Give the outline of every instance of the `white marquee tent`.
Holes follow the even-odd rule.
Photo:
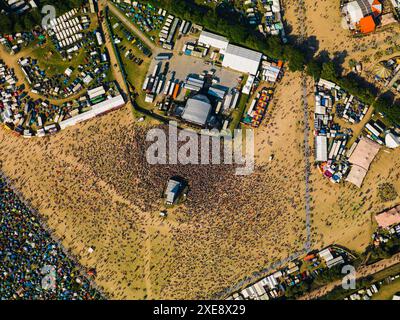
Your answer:
[[[225,53],[224,58],[222,63],[223,67],[227,67],[241,72],[246,73],[253,75],[256,75],[260,65],[262,57],[262,54],[259,52],[251,50],[241,47],[229,44]]]

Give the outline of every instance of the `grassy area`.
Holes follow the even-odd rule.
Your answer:
[[[385,117],[383,117],[377,113],[374,113],[374,114],[371,119],[375,121],[380,120],[385,126],[389,128],[393,126],[392,125],[390,121]]]
[[[152,59],[144,55],[142,51],[139,50],[135,44],[127,40],[124,35],[122,31],[123,25],[115,16],[110,13],[110,21],[113,26],[116,22],[120,23],[118,27],[112,30],[117,37],[122,40],[117,46],[120,53],[121,59],[125,69],[129,83],[136,88],[136,92],[140,95],[136,99],[137,103],[142,107],[150,109],[152,108],[152,105],[145,102],[145,95],[141,89],[148,71]],[[131,49],[134,56],[144,60],[140,66],[133,61],[129,60],[124,54]],[[122,47],[127,47],[123,52],[121,49]]]
[[[232,131],[238,127],[239,125],[243,115],[246,109],[246,106],[249,99],[249,95],[243,94],[242,93],[237,107],[231,114],[232,120],[228,128]],[[248,77],[247,75],[243,77],[242,83],[242,87],[246,84]]]
[[[80,64],[83,64],[86,54],[85,50],[80,50],[78,54],[71,61],[67,60],[64,61],[62,57],[56,49],[52,41],[48,38],[45,44],[40,47],[35,48],[32,52],[32,57],[38,60],[40,68],[44,70],[48,76],[55,76],[64,73],[67,68],[71,66],[75,68]],[[78,72],[75,69],[74,73]]]
[[[70,61],[66,60],[64,62],[63,58],[56,49],[53,42],[51,40],[48,36],[46,43],[39,47],[35,47],[32,52],[32,57],[36,58],[39,62],[39,66],[46,71],[47,76],[55,76],[63,73],[69,66],[76,67],[80,64],[83,64],[86,56],[89,52],[85,52],[84,48],[79,50],[78,54],[74,54],[74,58]],[[89,15],[91,21],[89,29],[85,30],[85,32],[93,32],[97,27],[97,17],[93,14]],[[71,76],[71,78],[77,75],[77,71],[75,69],[74,72]]]
[[[136,99],[137,103],[142,107],[148,109],[153,109],[153,105],[145,102],[145,93],[141,90],[145,79],[150,62],[144,63],[139,67],[133,63],[123,57],[122,56],[122,60],[127,74],[127,78],[130,83],[135,87],[139,95]]]
[[[241,120],[247,104],[249,96],[245,94],[242,94],[240,98],[238,106],[232,113],[232,120],[229,126],[230,130],[232,130],[232,131],[237,128],[240,123]]]
[[[347,297],[361,289],[368,287],[375,283],[383,280],[390,276],[392,276],[400,273],[400,263],[397,264],[376,273],[365,278],[357,280],[357,288],[354,290],[345,290],[340,286],[335,288],[330,292],[326,295],[321,298],[327,300],[342,300]]]
[[[141,30],[144,35],[151,41],[155,43],[159,38],[159,36],[158,36],[161,29],[162,28],[154,29],[148,32],[143,29],[132,17],[127,17],[126,14],[127,10],[120,9],[122,8],[114,3],[111,3],[111,5],[115,7],[119,11],[134,25],[140,30]],[[129,8],[129,5],[123,4],[121,5],[124,7]],[[158,9],[158,7],[156,11],[157,13]],[[163,21],[163,23],[162,26],[164,23]],[[152,38],[153,36],[153,40]]]
[[[382,286],[377,294],[373,295],[372,300],[392,300],[393,295],[394,295],[399,292],[400,292],[400,279],[396,279],[396,280],[389,284],[384,285]]]

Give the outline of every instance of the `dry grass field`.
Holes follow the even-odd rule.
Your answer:
[[[391,48],[395,48],[400,42],[400,37],[397,35],[400,29],[400,25],[397,23],[378,28],[376,32],[360,37],[354,37],[349,31],[342,28],[341,25],[340,0],[322,0],[318,1],[304,0],[306,8],[305,22],[308,37],[312,38],[310,42],[314,47],[318,54],[328,54],[332,58],[341,63],[345,71],[350,71],[349,62],[351,59],[362,62],[365,70],[370,70],[378,62],[382,59],[389,58],[391,54],[386,54],[386,49]],[[300,23],[298,19],[299,6],[297,0],[284,0],[285,14],[284,16],[293,36],[299,34]]]
[[[394,184],[397,190],[400,190],[399,150],[386,152],[382,150],[373,163],[361,190],[349,184],[334,185],[320,175],[318,170],[314,169],[312,179],[312,215],[314,247],[319,248],[333,243],[337,243],[361,253],[369,243],[373,225],[372,215],[396,203],[399,199],[391,203],[381,203],[376,191],[379,184],[386,181]],[[315,37],[318,44],[316,48],[319,54],[324,51],[330,53],[331,58],[335,57],[341,62],[345,72],[349,70],[349,63],[350,59],[363,62],[364,69],[369,70],[380,60],[376,58],[378,52],[383,52],[389,47],[393,47],[397,40],[395,31],[399,29],[398,24],[381,29],[374,33],[360,38],[354,38],[348,31],[343,29],[340,24],[341,18],[339,8],[340,0],[325,0],[317,1],[305,0],[307,33],[309,37]],[[293,29],[293,34],[297,34],[299,30],[298,9],[298,1],[284,0],[286,9],[285,16],[288,23]],[[310,120],[312,122],[312,114],[314,107],[314,103],[312,95],[313,85],[310,80],[309,90]],[[363,72],[362,76],[370,80],[367,73]]]

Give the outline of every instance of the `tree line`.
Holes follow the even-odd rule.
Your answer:
[[[271,36],[267,38],[250,26],[246,22],[242,15],[237,12],[231,4],[225,3],[219,5],[214,9],[210,7],[198,4],[191,0],[146,0],[146,2],[156,7],[161,7],[182,19],[201,25],[206,29],[223,35],[232,42],[261,52],[275,59],[283,59],[289,61],[291,71],[298,71],[303,69],[306,59],[305,53],[291,45],[284,45],[278,36]]]
[[[36,2],[38,7],[30,10],[21,14],[10,11],[8,7],[2,2],[0,2],[1,5],[0,10],[4,12],[0,12],[0,32],[4,34],[18,32],[31,31],[35,26],[40,25],[43,17],[41,11],[44,5],[52,5],[56,8],[58,16],[74,8],[79,7],[86,1],[84,0],[70,0],[66,1],[48,0],[41,0]]]

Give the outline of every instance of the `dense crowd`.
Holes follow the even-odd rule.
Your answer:
[[[56,243],[42,225],[39,219],[17,196],[4,179],[0,176],[0,296],[0,300],[19,299],[55,299],[59,300],[68,299],[101,299],[101,294],[92,287],[87,279],[83,277],[78,267],[63,251],[60,245]]]
[[[153,293],[160,289],[160,296],[171,298],[191,297],[198,298],[210,297],[210,293],[221,289],[224,284],[233,283],[240,272],[234,266],[245,260],[248,267],[247,274],[270,263],[273,258],[270,247],[274,245],[281,250],[293,252],[298,249],[290,241],[292,233],[296,235],[300,243],[304,242],[303,221],[298,221],[299,229],[287,228],[290,218],[285,212],[289,210],[302,211],[302,200],[300,186],[293,190],[283,190],[275,187],[279,180],[285,179],[293,181],[289,176],[296,174],[301,177],[301,168],[296,167],[289,174],[283,167],[257,166],[255,173],[247,177],[235,175],[235,165],[221,164],[199,165],[187,164],[150,165],[146,159],[146,151],[151,143],[145,141],[148,128],[128,126],[118,129],[114,129],[100,139],[93,134],[93,141],[81,142],[72,148],[74,153],[90,170],[93,180],[104,182],[140,211],[146,213],[143,217],[136,216],[132,211],[131,216],[135,216],[135,224],[148,224],[158,226],[159,221],[152,221],[151,214],[163,208],[162,194],[169,179],[174,176],[180,176],[189,182],[189,193],[183,205],[174,208],[173,218],[169,217],[163,222],[169,229],[168,233],[174,249],[169,251],[167,242],[155,250],[162,260],[160,264],[152,265],[151,273],[158,276],[153,280]],[[113,228],[118,230],[127,223],[119,220]],[[162,235],[153,234],[150,241],[161,241]],[[229,267],[221,257],[229,257]],[[249,247],[258,248],[249,254]],[[251,266],[253,262],[260,263],[257,267]],[[209,265],[213,265],[211,273]]]

